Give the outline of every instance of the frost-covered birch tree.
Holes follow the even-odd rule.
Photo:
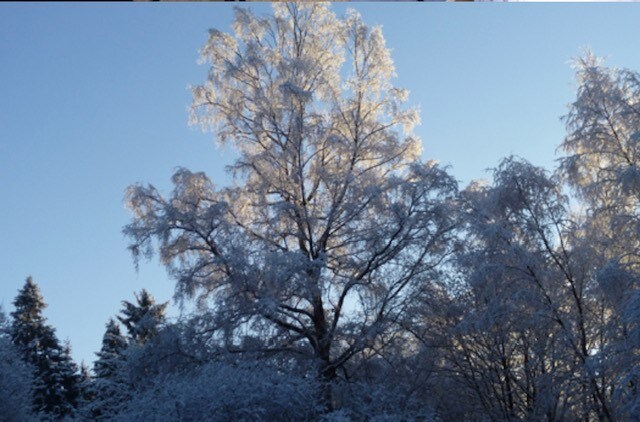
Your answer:
[[[604,364],[602,318],[596,268],[602,263],[569,210],[569,203],[558,182],[543,170],[519,159],[508,158],[494,171],[494,186],[472,185],[462,193],[467,232],[465,251],[460,256],[461,269],[469,285],[469,296],[464,315],[452,332],[449,357],[453,366],[458,369],[465,384],[474,391],[485,412],[500,420],[510,420],[515,418],[557,420],[591,418],[610,421],[613,416],[610,399],[611,374]]]
[[[229,169],[235,176],[234,186],[218,187],[203,173],[180,169],[173,176],[174,191],[165,197],[152,185],[131,185],[125,201],[133,213],[133,221],[124,229],[135,257],[152,255],[155,250],[177,283],[176,294],[179,298],[196,298],[202,307],[212,311],[220,328],[230,335],[227,347],[240,349],[239,333],[258,333],[263,341],[260,349],[309,355],[318,363],[318,375],[327,381],[343,375],[349,359],[376,345],[381,336],[393,332],[413,297],[433,278],[450,251],[455,222],[450,204],[457,190],[456,181],[434,162],[422,162],[420,141],[411,132],[418,119],[417,110],[405,106],[408,92],[393,85],[394,65],[380,28],[367,26],[356,12],[350,11],[340,19],[324,3],[299,4],[274,4],[273,16],[256,16],[248,10],[237,9],[231,35],[214,29],[201,51],[202,62],[211,66],[206,83],[193,88],[192,121],[214,132],[219,142],[232,145],[240,155]]]
[[[607,357],[601,361],[614,381],[609,390],[615,405],[618,418],[633,419],[640,417],[640,403],[638,391],[640,358],[640,227],[640,75],[637,71],[607,67],[601,59],[588,52],[575,62],[577,84],[577,95],[566,118],[568,134],[561,146],[566,155],[562,158],[560,172],[587,206],[583,237],[592,245],[599,258],[598,280],[602,290],[600,300],[602,327],[601,355]]]

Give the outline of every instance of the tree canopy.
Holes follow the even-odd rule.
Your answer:
[[[451,207],[457,188],[456,181],[434,162],[421,162],[419,141],[410,130],[418,120],[416,110],[404,107],[408,91],[392,86],[393,64],[379,27],[368,27],[353,10],[343,18],[336,17],[325,4],[274,4],[274,16],[258,17],[246,10],[237,9],[233,35],[213,30],[202,52],[202,61],[211,65],[207,82],[194,88],[193,119],[214,131],[219,140],[236,146],[240,156],[230,170],[239,177],[236,185],[217,189],[205,174],[180,169],[173,175],[174,191],[166,199],[152,186],[134,185],[127,191],[127,203],[136,217],[125,229],[134,254],[152,252],[152,241],[157,239],[159,255],[177,282],[177,297],[197,297],[201,304],[210,303],[218,329],[261,335],[264,351],[286,351],[307,354],[317,359],[320,374],[331,381],[350,358],[379,342],[397,328],[410,302],[425,286],[451,251],[451,240],[456,223]],[[235,335],[226,347],[243,350]]]

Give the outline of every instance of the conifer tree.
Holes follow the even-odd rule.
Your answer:
[[[84,411],[89,408],[96,397],[94,385],[94,379],[92,375],[89,367],[83,361],[80,365],[79,374],[79,387],[78,408],[82,411],[81,415],[86,416]]]
[[[29,420],[31,416],[31,390],[33,382],[33,372],[31,366],[21,360],[17,348],[13,345],[9,334],[10,326],[3,309],[0,306],[0,417],[2,421],[20,421]]]
[[[59,361],[57,363],[60,381],[64,390],[65,398],[65,402],[74,409],[78,407],[78,401],[80,397],[81,380],[79,367],[73,360],[71,354],[71,346],[69,340],[66,340],[61,350]]]
[[[107,322],[105,333],[103,337],[101,350],[96,353],[98,359],[94,363],[93,372],[95,377],[88,393],[89,400],[84,404],[85,416],[98,420],[107,420],[118,414],[122,409],[122,404],[129,401],[133,387],[128,371],[127,350],[129,346],[142,346],[157,334],[159,328],[164,322],[167,303],[157,304],[153,296],[143,289],[139,294],[135,294],[135,304],[124,300],[121,315],[117,317],[127,330],[127,337],[123,334],[117,321],[112,318]]]
[[[122,335],[119,325],[112,317],[106,325],[106,330],[103,337],[101,351],[96,353],[98,358],[94,363],[94,379],[91,383],[91,387],[88,393],[88,400],[84,408],[88,408],[88,417],[99,420],[108,419],[117,413],[121,405],[127,401],[130,389],[123,371],[125,362],[125,351],[127,347],[127,339]]]
[[[127,346],[126,340],[121,333],[120,328],[115,320],[111,317],[106,326],[106,330],[103,337],[101,351],[95,354],[99,357],[94,363],[94,374],[97,379],[102,379],[113,378],[117,371],[119,361],[123,360],[123,353]]]
[[[146,289],[142,289],[140,293],[135,295],[136,303],[132,303],[127,301],[122,301],[123,307],[121,312],[122,316],[117,316],[121,323],[127,328],[129,340],[132,344],[143,345],[149,340],[157,334],[159,326],[163,325],[165,318],[165,312],[168,302],[157,305],[155,299]]]
[[[46,305],[38,287],[29,276],[25,284],[14,301],[15,311],[11,313],[12,318],[11,335],[12,342],[17,348],[23,360],[34,367],[36,378],[33,393],[33,408],[35,412],[41,412],[56,418],[72,415],[77,404],[78,388],[77,368],[71,359],[69,346],[62,347],[55,334],[54,328],[47,324],[42,312]]]

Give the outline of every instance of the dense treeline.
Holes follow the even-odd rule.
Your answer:
[[[176,284],[176,300],[194,300],[193,314],[168,322],[162,305],[144,290],[108,323],[93,369],[77,368],[42,316],[44,302],[31,278],[19,293],[11,320],[3,321],[0,336],[0,384],[15,400],[0,399],[1,413],[10,419],[167,420],[638,420],[640,412],[640,73],[610,68],[588,52],[575,62],[577,93],[565,119],[567,130],[558,169],[546,170],[515,156],[502,159],[489,182],[475,181],[461,191],[447,169],[421,159],[420,143],[410,130],[419,119],[416,111],[405,106],[407,92],[390,84],[395,69],[380,29],[368,27],[354,11],[338,19],[325,4],[275,4],[273,16],[259,17],[239,8],[231,35],[212,29],[201,56],[211,67],[206,83],[193,89],[192,119],[238,149],[238,160],[230,167],[237,179],[233,186],[218,188],[203,174],[180,169],[173,175],[174,190],[166,197],[151,185],[131,185],[125,198],[134,216],[125,230],[135,259],[157,253]]]

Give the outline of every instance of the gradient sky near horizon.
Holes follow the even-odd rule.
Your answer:
[[[207,68],[195,63],[210,27],[229,31],[235,5],[228,3],[37,3],[2,3],[0,9],[0,304],[9,313],[15,296],[29,274],[38,283],[49,306],[44,313],[62,340],[70,339],[75,359],[90,363],[99,347],[107,319],[119,311],[122,299],[133,300],[133,292],[145,287],[161,301],[170,300],[174,285],[156,260],[141,265],[137,273],[120,230],[130,219],[122,201],[125,188],[134,182],[149,182],[167,193],[176,166],[207,172],[219,186],[230,182],[223,169],[234,153],[214,146],[214,135],[188,126],[189,86],[205,80]],[[578,55],[581,47],[589,46],[596,54],[608,57],[607,64],[640,70],[640,4],[515,4],[357,3],[332,6],[340,15],[350,6],[360,11],[368,24],[381,24],[388,46],[392,48],[398,76],[395,84],[410,89],[410,103],[420,105],[423,124],[415,131],[423,139],[424,159],[434,159],[451,166],[451,171],[464,185],[473,179],[487,177],[486,169],[496,165],[500,158],[513,153],[551,169],[565,131],[560,119],[573,97],[575,86],[569,60]],[[269,4],[245,4],[258,12],[270,12]],[[179,315],[174,305],[171,316]]]

